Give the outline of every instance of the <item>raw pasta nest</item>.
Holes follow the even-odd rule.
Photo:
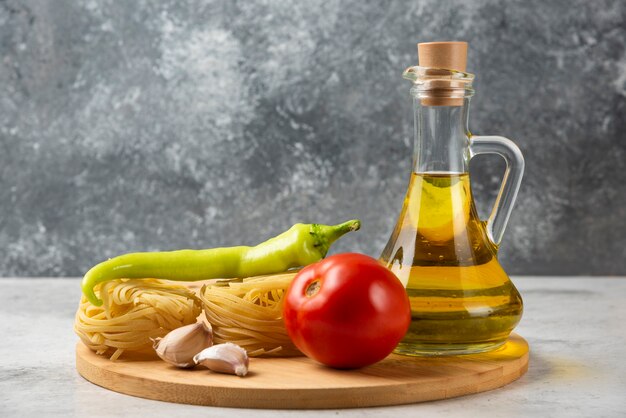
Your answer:
[[[200,297],[206,318],[213,328],[213,337],[216,344],[228,342],[234,343],[247,350],[249,356],[298,356],[302,354],[292,343],[287,333],[282,317],[283,299],[295,273],[287,273],[276,275],[266,276],[235,280],[219,281],[215,283],[204,285],[200,292]]]
[[[111,354],[111,360],[116,360],[125,352],[153,353],[151,338],[163,337],[172,330],[195,322],[201,311],[200,303],[193,291],[182,285],[155,279],[120,279],[103,283],[96,289],[96,293],[103,301],[102,307],[94,306],[82,296],[75,318],[74,329],[85,345],[98,354]]]

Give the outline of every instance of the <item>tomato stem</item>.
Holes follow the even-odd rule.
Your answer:
[[[305,292],[306,296],[308,297],[312,297],[318,293],[320,291],[321,287],[321,281],[318,279],[312,282],[306,287]]]

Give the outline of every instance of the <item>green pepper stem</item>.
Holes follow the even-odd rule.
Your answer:
[[[351,220],[340,224],[334,225],[313,224],[311,227],[311,233],[316,239],[319,251],[323,258],[325,257],[331,245],[338,239],[349,232],[359,230],[361,225],[360,220]]]
[[[328,228],[327,237],[329,244],[331,244],[342,236],[349,232],[356,231],[360,229],[361,224],[359,220],[352,220],[330,227],[323,225],[323,227]]]

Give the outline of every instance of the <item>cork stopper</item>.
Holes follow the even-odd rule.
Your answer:
[[[468,42],[430,42],[426,43],[417,43],[419,66],[426,67],[449,69],[464,72],[466,72],[467,54]]]
[[[467,56],[467,50],[468,46],[467,42],[451,42],[430,42],[417,44],[419,65],[421,67],[427,67],[436,68],[466,72]],[[421,99],[422,105],[429,106],[463,106],[463,99],[446,97],[446,90],[462,88],[462,83],[440,81],[437,83],[433,83],[433,96]]]

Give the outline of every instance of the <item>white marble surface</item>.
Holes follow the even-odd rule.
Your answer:
[[[626,278],[524,278],[514,279],[525,301],[524,318],[516,331],[525,337],[531,346],[530,369],[524,377],[508,386],[494,391],[448,400],[394,407],[323,411],[282,411],[231,409],[190,406],[146,400],[112,392],[93,385],[79,376],[74,369],[74,346],[77,339],[72,330],[72,322],[80,291],[78,279],[0,279],[0,321],[3,337],[0,347],[0,417],[107,417],[130,416],[171,417],[237,417],[241,416],[270,417],[314,417],[321,416],[374,417],[415,416],[454,418],[464,416],[480,417],[626,417]]]

